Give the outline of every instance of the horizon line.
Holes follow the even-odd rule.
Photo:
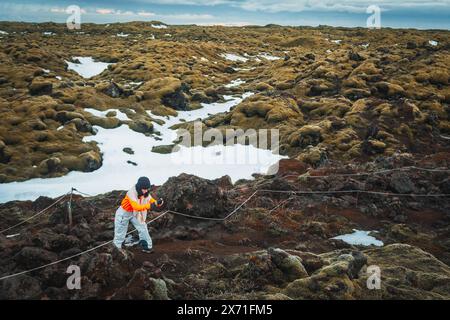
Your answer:
[[[243,28],[248,27],[287,27],[296,28],[300,27],[315,28],[321,28],[325,27],[332,28],[355,29],[364,29],[373,30],[363,26],[344,26],[320,25],[295,25],[289,24],[285,25],[277,23],[270,23],[264,24],[252,23],[239,25],[231,23],[230,24],[224,23],[199,23],[175,24],[171,24],[158,20],[131,20],[133,21],[119,22],[107,22],[103,23],[99,22],[83,22],[83,24],[98,25],[107,25],[120,24],[122,25],[136,23],[160,23],[169,26],[186,26],[209,27]],[[388,26],[384,27],[382,26],[379,30],[385,29],[400,30],[408,30],[431,31],[450,31],[450,28],[445,29],[439,28],[429,28],[407,27],[392,27]],[[0,20],[0,24],[5,23],[33,24],[34,25],[47,24],[66,25],[66,22],[46,21],[36,22],[12,20]]]

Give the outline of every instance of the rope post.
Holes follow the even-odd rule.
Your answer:
[[[70,194],[70,198],[68,204],[68,212],[69,228],[71,229],[73,224],[72,207],[72,199],[74,188],[72,188]]]

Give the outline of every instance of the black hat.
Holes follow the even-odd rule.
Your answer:
[[[136,185],[136,191],[139,193],[141,193],[141,190],[144,189],[149,189],[151,188],[151,184],[149,178],[145,177],[140,177]]]

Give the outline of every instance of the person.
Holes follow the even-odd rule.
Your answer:
[[[120,250],[127,234],[129,222],[131,222],[138,232],[139,236],[139,243],[144,253],[153,253],[153,243],[147,228],[146,219],[147,213],[151,208],[153,204],[160,208],[163,204],[163,199],[155,200],[150,194],[151,183],[148,177],[140,177],[137,182],[127,193],[116,212],[115,217],[114,239],[113,244]]]

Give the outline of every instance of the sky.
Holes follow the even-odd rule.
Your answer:
[[[274,24],[298,26],[306,25],[311,26],[323,25],[353,27],[358,26],[365,27],[367,19],[373,12],[367,13],[367,7],[375,5],[381,9],[381,27],[429,29],[450,29],[450,0],[436,0],[432,1],[414,0],[381,0],[377,1],[357,0],[342,0],[338,1],[328,0],[126,0],[48,0],[44,1],[22,0],[0,0],[0,21],[45,22],[49,21],[65,23],[69,15],[65,11],[69,5],[78,5],[81,9],[81,22],[107,23],[137,21],[148,21],[157,20],[168,24],[227,25],[259,25]]]

